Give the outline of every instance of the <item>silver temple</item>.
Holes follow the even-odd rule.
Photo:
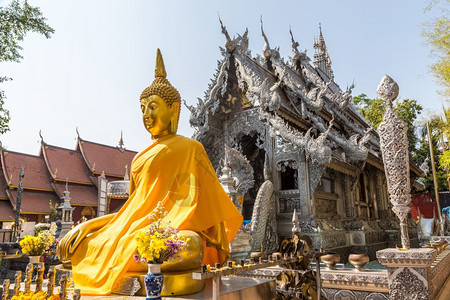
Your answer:
[[[190,123],[195,129],[194,138],[203,144],[219,176],[223,167],[222,162],[227,148],[227,161],[241,161],[240,167],[231,167],[231,174],[236,182],[245,183],[237,192],[243,199],[243,218],[266,224],[263,245],[268,252],[274,251],[275,241],[291,235],[291,220],[294,209],[298,213],[301,232],[312,240],[313,247],[336,251],[345,257],[351,252],[366,251],[373,259],[377,250],[400,245],[400,235],[399,224],[391,210],[378,135],[357,111],[351,101],[353,84],[344,91],[335,83],[330,59],[321,29],[314,43],[315,52],[313,61],[307,56],[306,51],[300,51],[291,31],[292,56],[287,59],[280,57],[279,48],[271,48],[261,23],[261,30],[265,44],[261,55],[251,56],[247,32],[232,39],[222,24],[222,33],[226,36],[225,48],[220,48],[223,57],[218,63],[218,69],[202,100],[199,97],[197,107],[186,105],[191,112]],[[413,223],[408,222],[412,244],[417,242],[417,232]],[[421,170],[411,164],[412,179],[421,174]],[[273,184],[273,190],[268,183],[265,189],[259,188],[268,181]]]

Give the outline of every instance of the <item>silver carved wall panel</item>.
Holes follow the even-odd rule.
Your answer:
[[[402,300],[406,299],[417,300],[426,300],[430,299],[428,289],[424,283],[424,279],[421,280],[417,275],[408,268],[406,266],[404,269],[397,273],[393,279],[389,289],[390,291],[390,300]]]

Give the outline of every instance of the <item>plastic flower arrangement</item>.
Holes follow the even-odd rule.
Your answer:
[[[134,260],[155,264],[162,263],[167,260],[175,258],[178,251],[185,249],[188,241],[185,237],[177,235],[179,231],[178,229],[171,226],[169,221],[163,220],[167,215],[161,202],[158,202],[157,206],[150,215],[149,218],[151,222],[149,228],[138,232],[135,238],[138,247],[137,252],[134,256]]]
[[[49,230],[45,230],[41,232],[36,236],[26,235],[19,243],[22,249],[22,252],[28,255],[33,256],[37,256],[42,255],[44,251],[52,245],[54,241],[54,236],[56,229],[56,224],[52,224],[51,228]]]

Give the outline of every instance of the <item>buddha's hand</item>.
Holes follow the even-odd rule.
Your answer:
[[[56,251],[57,255],[61,261],[69,261],[74,251],[89,232],[89,226],[88,221],[80,224],[70,230],[58,243]]]
[[[105,225],[116,214],[107,215],[89,220],[78,225],[69,231],[58,243],[56,251],[57,255],[61,261],[68,261],[71,257],[79,245],[87,235],[96,231]]]

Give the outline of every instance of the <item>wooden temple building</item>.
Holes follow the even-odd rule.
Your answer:
[[[123,205],[128,196],[121,193],[109,193],[108,198],[103,195],[104,205],[102,205],[101,182],[116,182],[128,177],[128,168],[137,152],[124,149],[122,137],[117,148],[84,140],[78,135],[77,143],[74,150],[47,144],[42,138],[40,150],[37,156],[7,150],[2,147],[0,151],[1,172],[0,177],[0,223],[13,221],[18,192],[20,168],[24,167],[23,190],[20,214],[29,221],[43,222],[45,216],[51,214],[49,202],[53,205],[59,205],[66,189],[70,192],[71,204],[74,208],[72,221],[76,222],[84,216],[89,219],[107,213],[115,211]],[[102,211],[99,206],[104,206]]]
[[[231,172],[244,217],[263,229],[264,247],[268,252],[275,251],[280,240],[291,235],[293,211],[297,212],[302,233],[310,238],[314,248],[322,248],[340,253],[344,257],[352,252],[367,252],[373,259],[375,251],[400,243],[398,221],[392,211],[388,197],[386,181],[378,134],[358,112],[352,102],[352,85],[343,91],[335,81],[329,53],[321,30],[314,43],[315,52],[313,59],[301,50],[291,31],[292,57],[285,59],[281,57],[278,48],[271,48],[267,37],[261,27],[265,44],[261,55],[252,56],[246,31],[242,36],[231,38],[222,24],[222,32],[226,38],[225,47],[220,49],[223,58],[219,60],[217,71],[203,99],[199,98],[196,107],[186,105],[191,112],[190,123],[195,130],[194,138],[203,144],[219,176],[225,162],[231,165]],[[418,241],[415,223],[410,220],[410,236],[413,244]],[[420,169],[411,164],[411,178],[415,179],[423,173]],[[273,183],[273,193],[260,188],[267,179]],[[246,227],[251,233],[258,228]]]

